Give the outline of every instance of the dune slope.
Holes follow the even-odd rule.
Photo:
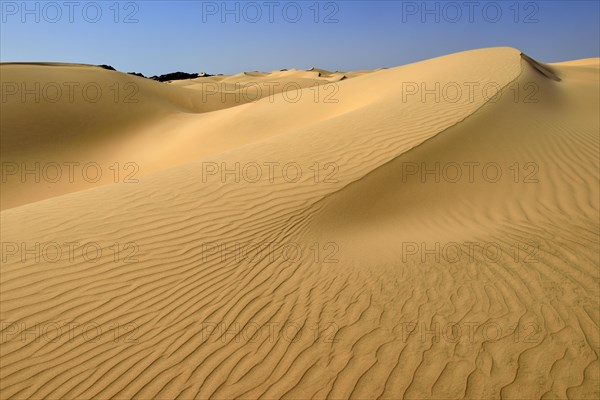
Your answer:
[[[314,71],[275,71],[271,73],[244,73],[233,76],[215,76],[179,81],[168,84],[88,65],[36,63],[0,63],[0,83],[2,87],[2,119],[0,123],[1,141],[0,152],[3,162],[2,184],[4,189],[0,195],[0,208],[6,209],[60,195],[113,183],[132,183],[142,176],[258,140],[273,133],[265,129],[240,129],[236,116],[246,104],[254,102],[296,104],[313,102],[321,104],[324,112],[336,105],[342,73],[324,75]],[[236,108],[227,112],[214,113],[229,108]]]

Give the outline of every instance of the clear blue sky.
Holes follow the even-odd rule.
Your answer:
[[[599,1],[443,1],[254,1],[121,1],[115,5],[116,1],[2,1],[1,2],[0,61],[53,61],[112,65],[119,70],[140,72],[149,75],[178,71],[228,74],[252,70],[268,71],[285,68],[307,68],[314,66],[334,70],[353,70],[395,66],[467,49],[500,46],[515,47],[539,60],[549,62],[600,56]]]

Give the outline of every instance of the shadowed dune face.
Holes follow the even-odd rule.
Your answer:
[[[2,242],[2,364],[0,390],[1,398],[383,398],[598,398],[599,255],[599,64],[593,60],[544,66],[507,47],[465,52],[387,70],[341,75],[322,70],[243,74],[230,77],[206,77],[213,83],[239,83],[238,92],[255,82],[298,82],[302,98],[294,103],[280,95],[244,103],[202,102],[204,78],[162,84],[90,67],[50,67],[66,81],[68,72],[109,85],[115,78],[138,83],[141,102],[136,105],[29,105],[12,101],[2,105],[2,155],[20,160],[128,160],[139,164],[138,183],[53,186],[37,193],[33,186],[2,183]],[[2,66],[2,82],[35,76],[36,66]],[[336,102],[315,101],[314,83],[323,89],[334,81]],[[63,112],[55,126],[35,125]],[[32,113],[38,116],[26,130],[19,122]],[[45,146],[22,146],[44,140]]]

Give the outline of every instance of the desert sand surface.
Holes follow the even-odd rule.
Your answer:
[[[75,179],[38,183],[18,169],[2,172],[1,344],[0,398],[125,399],[459,399],[596,399],[600,397],[599,144],[600,64],[598,59],[549,64],[534,62],[516,49],[503,47],[467,51],[394,68],[348,73],[311,69],[205,77],[166,84],[95,67],[77,65],[1,64],[1,83],[96,82],[105,90],[98,103],[80,98],[38,102],[11,95],[2,103],[1,156],[11,166],[95,162],[103,168],[101,179]],[[247,95],[261,85],[275,87],[272,95]],[[123,101],[130,93],[137,102]]]

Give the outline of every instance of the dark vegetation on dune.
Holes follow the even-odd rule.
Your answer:
[[[151,77],[147,77],[141,73],[135,72],[128,72],[128,74],[134,75],[140,77],[155,80],[161,82],[166,82],[178,80],[192,79],[200,77],[209,77],[214,75],[203,73],[187,73],[178,71],[178,72],[171,73],[160,75],[156,75]],[[109,65],[103,64],[97,66],[107,70],[116,71],[116,69]]]
[[[196,78],[200,76],[200,74],[196,73],[174,72],[175,73],[171,73],[158,76],[153,76],[148,79],[151,79],[156,80],[162,82],[177,80],[192,79]]]

